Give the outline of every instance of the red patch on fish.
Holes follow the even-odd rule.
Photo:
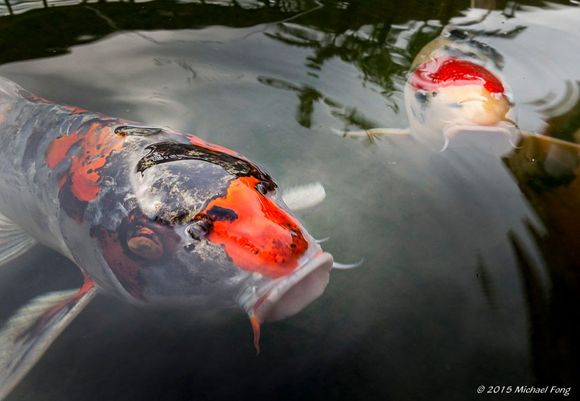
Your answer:
[[[77,133],[72,134],[58,137],[50,143],[46,153],[46,159],[48,167],[52,169],[65,160],[66,157],[72,146],[80,140],[80,139]]]
[[[70,106],[66,105],[61,107],[68,111],[72,114],[81,114],[89,111],[85,109],[80,107],[74,106]]]
[[[105,164],[108,156],[114,151],[122,148],[124,141],[123,137],[115,134],[112,128],[101,123],[94,122],[87,129],[54,139],[47,148],[46,157],[47,166],[52,169],[66,160],[70,161],[70,167],[58,177],[57,184],[61,190],[59,196],[67,213],[76,220],[80,221],[86,207],[86,203],[95,199],[100,191],[99,182],[101,178],[100,170]],[[79,144],[75,151],[71,153],[72,145]]]
[[[415,69],[410,78],[410,84],[417,89],[429,91],[433,91],[443,87],[452,86],[475,85],[482,85],[489,93],[504,93],[504,87],[501,80],[484,67],[469,61],[448,57],[438,57],[425,62]]]
[[[260,181],[254,177],[241,177],[231,182],[224,197],[213,199],[198,216],[211,216],[212,209],[228,210],[236,217],[214,220],[210,231],[207,237],[209,241],[224,246],[225,251],[236,265],[245,270],[258,273],[275,278],[287,275],[293,271],[298,265],[298,261],[308,247],[308,243],[304,237],[299,223],[292,216],[282,209],[271,199],[258,192],[255,188]]]
[[[100,177],[99,170],[105,165],[107,157],[114,151],[122,148],[124,142],[124,138],[115,134],[112,128],[97,123],[93,123],[84,135],[81,145],[81,148],[77,155],[73,156],[71,160],[70,174],[72,182],[72,192],[80,201],[90,201],[96,198],[100,190],[99,183]]]

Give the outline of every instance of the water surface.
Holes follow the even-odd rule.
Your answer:
[[[444,153],[433,152],[408,138],[391,138],[372,143],[341,138],[333,130],[407,126],[402,90],[413,57],[448,25],[460,26],[501,54],[501,73],[514,92],[520,126],[526,130],[579,142],[580,12],[576,2],[497,2],[496,9],[485,17],[467,1],[448,0],[439,2],[366,0],[362,1],[169,1],[98,3],[12,1],[0,8],[0,73],[44,98],[128,119],[194,133],[210,141],[233,148],[267,167],[282,188],[313,181],[323,182],[328,195],[324,204],[298,215],[315,237],[331,237],[324,245],[341,263],[365,259],[364,265],[355,271],[335,272],[324,295],[296,317],[263,327],[262,355],[255,357],[247,318],[237,310],[201,315],[185,310],[143,310],[107,296],[98,297],[60,337],[8,400],[220,400],[245,399],[412,400],[478,400],[478,385],[554,385],[571,387],[580,382],[579,326],[576,309],[580,296],[576,225],[580,203],[577,159],[561,182],[521,151],[507,149],[502,153],[459,143]],[[59,255],[40,247],[0,270],[0,320],[26,300],[48,290],[78,286],[82,278],[74,265]]]

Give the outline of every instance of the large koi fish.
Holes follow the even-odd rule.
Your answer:
[[[166,303],[190,304],[205,308],[241,306],[250,317],[258,348],[260,322],[280,319],[296,313],[319,296],[327,285],[333,258],[323,251],[276,195],[276,185],[268,173],[237,152],[207,142],[195,136],[161,128],[146,127],[72,107],[56,105],[29,93],[8,80],[0,79],[0,132],[3,138],[0,153],[0,265],[16,257],[38,242],[63,254],[81,268],[85,282],[79,290],[45,294],[20,309],[5,325],[0,335],[0,401],[17,384],[59,334],[100,290],[112,291],[137,304]]]

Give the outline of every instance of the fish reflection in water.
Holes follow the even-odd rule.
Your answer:
[[[205,309],[239,306],[249,315],[254,333],[254,346],[259,350],[260,322],[283,319],[298,312],[321,294],[327,285],[334,259],[305,230],[276,194],[277,185],[263,169],[235,151],[208,143],[195,136],[166,129],[139,126],[127,121],[107,117],[75,107],[59,106],[33,95],[6,79],[0,79],[0,127],[4,136],[0,169],[0,263],[5,263],[22,254],[39,242],[61,253],[79,266],[85,281],[78,291],[52,292],[36,298],[18,310],[0,332],[0,399],[4,398],[41,356],[53,341],[100,290],[112,292],[138,305],[159,304],[185,305]]]
[[[540,218],[544,226],[540,228],[528,223],[529,232],[543,256],[543,268],[532,261],[517,235],[510,233],[509,238],[517,257],[528,313],[534,369],[538,384],[555,383],[576,383],[580,369],[578,343],[580,336],[580,324],[577,318],[577,307],[580,296],[580,263],[578,259],[580,244],[580,145],[551,139],[543,136],[524,136],[518,143],[518,147],[503,157],[503,161],[531,206]],[[542,278],[544,271],[549,278],[546,284]]]

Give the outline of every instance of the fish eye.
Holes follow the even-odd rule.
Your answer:
[[[211,224],[205,220],[202,219],[195,221],[186,228],[186,233],[190,236],[195,240],[199,241],[205,237],[209,232],[211,228]]]
[[[436,91],[432,91],[434,92],[431,92],[432,97],[436,97],[438,94],[438,92]]]
[[[274,186],[270,182],[263,180],[256,184],[255,189],[263,195],[265,195],[269,192],[273,190],[274,190]]]
[[[428,101],[428,93],[424,92],[426,91],[419,90],[415,92],[415,97],[418,102],[422,104],[426,104]]]

